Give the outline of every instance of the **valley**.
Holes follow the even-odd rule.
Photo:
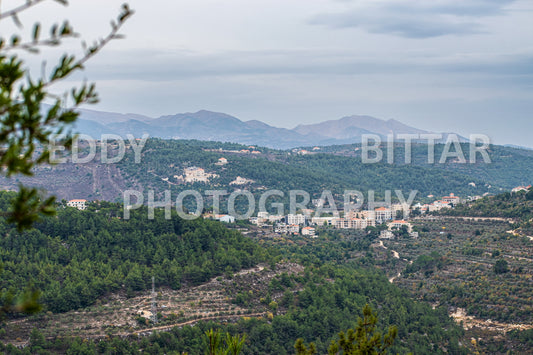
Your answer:
[[[1,180],[5,189],[15,189],[17,182],[44,187],[62,199],[85,198],[91,201],[83,212],[66,207],[66,200],[58,203],[59,219],[42,221],[22,238],[3,223],[2,259],[5,288],[23,294],[15,287],[31,274],[42,294],[43,312],[30,317],[9,319],[3,323],[0,339],[9,346],[34,348],[37,336],[48,348],[60,352],[84,339],[88,348],[118,342],[127,349],[150,350],[160,336],[177,337],[192,332],[200,337],[207,328],[217,327],[259,338],[258,328],[268,333],[268,342],[247,341],[248,352],[289,354],[297,337],[314,341],[324,351],[335,332],[352,326],[365,302],[380,306],[383,325],[398,324],[401,342],[394,347],[401,353],[414,349],[419,353],[437,349],[437,353],[527,353],[529,334],[532,330],[531,307],[532,281],[531,202],[525,193],[500,193],[509,183],[497,185],[520,168],[524,177],[529,173],[529,155],[509,148],[492,147],[497,168],[454,164],[443,167],[424,164],[423,147],[413,149],[414,164],[362,164],[356,149],[324,147],[322,152],[303,154],[300,149],[284,151],[225,143],[148,140],[140,164],[133,163],[133,152],[127,149],[124,161],[109,165],[97,160],[83,164],[63,164],[40,167],[34,177]],[[466,197],[461,204],[420,215],[416,212],[409,220],[415,235],[401,228],[382,238],[389,222],[360,229],[338,229],[333,226],[314,225],[314,236],[275,232],[272,224],[257,226],[245,220],[227,224],[202,219],[186,222],[174,215],[167,221],[161,209],[156,209],[156,221],[147,220],[146,206],[132,211],[132,220],[122,220],[123,206],[116,203],[127,189],[153,190],[159,200],[167,189],[173,196],[192,188],[204,194],[210,189],[248,190],[257,198],[268,189],[288,190],[303,187],[315,201],[325,188],[331,189],[334,202],[341,203],[343,189],[360,189],[364,195],[373,190],[382,200],[386,189],[419,189],[415,202],[426,204],[452,191]],[[157,324],[151,321],[150,277],[156,275]],[[171,349],[194,352],[203,346],[203,342],[174,345]],[[288,206],[288,195],[274,201]],[[511,153],[514,160],[504,160],[499,156]],[[34,255],[26,252],[46,245]],[[47,273],[37,272],[46,264]],[[9,193],[3,191],[5,204]],[[214,216],[208,208],[205,216]],[[395,150],[401,157],[401,146]],[[237,209],[247,207],[237,203]]]

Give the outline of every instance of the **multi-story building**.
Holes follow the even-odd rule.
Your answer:
[[[315,236],[315,228],[311,227],[303,227],[302,230],[301,234],[307,236]]]
[[[206,173],[204,169],[203,168],[195,167],[188,167],[184,169],[184,178],[185,182],[191,183],[198,182],[208,182],[210,178],[217,177],[217,175],[216,174]]]
[[[287,224],[292,225],[290,224],[304,225],[306,222],[306,216],[302,214],[288,214],[287,217]]]
[[[412,231],[412,224],[404,220],[392,220],[388,225],[388,229],[391,230],[395,229],[399,229],[405,226],[406,227],[407,227],[408,232],[411,233]]]
[[[461,202],[459,197],[454,195],[454,193],[450,193],[450,195],[442,198],[442,201],[446,203],[456,205]]]
[[[268,219],[269,217],[269,213],[265,211],[261,211],[263,212],[258,212],[257,217],[261,219]]]
[[[274,230],[276,233],[285,234],[299,234],[300,230],[300,229],[299,225],[294,224],[290,225],[285,223],[280,223],[275,226]]]
[[[392,210],[389,208],[383,207],[379,207],[374,210],[375,214],[375,220],[380,223],[385,222],[383,221],[391,220],[392,218]]]
[[[326,225],[331,226],[333,223],[334,217],[312,217],[311,220],[311,224],[319,226],[323,226]]]
[[[382,230],[380,233],[380,234],[379,238],[384,239],[392,239],[394,238],[394,234],[391,231],[387,230]]]
[[[216,215],[215,218],[217,220],[224,223],[234,223],[235,221],[235,217],[230,215]]]
[[[85,210],[86,208],[86,206],[87,200],[83,199],[74,199],[68,201],[67,204],[68,207],[73,207],[78,209],[79,210]]]
[[[337,218],[333,220],[333,224],[335,228],[342,229],[364,229],[369,226],[375,226],[375,220],[373,219],[347,218]]]

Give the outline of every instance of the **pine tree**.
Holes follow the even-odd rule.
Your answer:
[[[331,355],[339,354],[339,350],[342,350],[342,354],[347,355],[364,355],[387,354],[387,349],[392,346],[398,331],[395,326],[389,327],[387,334],[382,336],[381,332],[376,330],[376,325],[378,321],[377,315],[373,312],[370,306],[366,304],[363,309],[363,319],[359,318],[355,330],[350,329],[345,333],[340,331],[338,342],[332,341],[328,349],[328,354]]]

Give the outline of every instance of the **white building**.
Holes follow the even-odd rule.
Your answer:
[[[241,185],[250,184],[255,182],[254,180],[248,179],[238,176],[237,175],[236,179],[229,183],[231,185]]]
[[[294,224],[290,225],[285,223],[280,223],[275,226],[274,230],[276,233],[285,234],[299,234],[300,230],[300,229],[299,225]]]
[[[331,226],[333,223],[334,217],[312,217],[311,220],[311,224],[319,226],[323,226],[326,225]]]
[[[306,216],[302,214],[288,214],[287,217],[287,224],[291,225],[294,224],[298,225],[302,225],[306,223]]]
[[[251,223],[256,225],[260,226],[269,221],[269,216],[268,212],[258,212],[257,217],[250,217],[249,220]]]
[[[78,209],[79,210],[85,210],[86,208],[86,206],[87,200],[83,199],[74,199],[68,201],[67,204],[68,207],[73,207]]]
[[[531,187],[531,185],[527,186],[519,186],[512,189],[511,192],[514,193],[521,191],[528,191]]]
[[[288,233],[293,234],[299,234],[300,232],[300,226],[295,224],[293,224],[288,226]]]
[[[450,195],[449,196],[445,196],[441,199],[446,203],[456,205],[460,203],[460,199],[459,197],[454,195],[454,193],[450,193]]]
[[[217,215],[216,217],[216,221],[217,220],[224,223],[234,223],[236,218],[230,215]]]
[[[305,236],[315,236],[315,228],[311,227],[303,227],[302,230],[301,234]]]
[[[219,158],[217,163],[214,164],[217,165],[222,166],[227,164],[228,162],[228,160],[226,158],[223,157]]]
[[[406,227],[407,227],[408,232],[411,233],[412,231],[412,224],[404,220],[392,220],[388,225],[388,229],[391,230],[396,229],[400,229],[405,226]]]
[[[381,230],[379,238],[382,239],[392,239],[394,238],[394,234],[391,231],[387,230]]]
[[[375,220],[380,223],[385,222],[383,221],[391,220],[392,218],[392,210],[388,208],[384,207],[380,207],[375,209]]]
[[[198,182],[208,182],[210,178],[217,177],[217,175],[216,174],[206,173],[204,169],[203,168],[195,167],[189,167],[184,169],[184,178],[185,182],[191,183]]]
[[[443,208],[451,208],[450,204],[447,202],[440,200],[436,200],[438,201],[434,201],[430,206],[429,204],[429,211],[437,211]]]
[[[257,217],[261,219],[268,219],[269,217],[269,213],[265,211],[261,211],[263,212],[258,212]]]
[[[281,221],[284,217],[285,216],[279,215],[269,215],[268,217],[268,221],[272,223]]]
[[[284,223],[279,223],[275,225],[274,230],[275,233],[287,233],[287,225]]]
[[[342,229],[364,229],[369,226],[375,226],[375,220],[373,219],[347,218],[337,218],[333,220],[333,224],[335,228]]]

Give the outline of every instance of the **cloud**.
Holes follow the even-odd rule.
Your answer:
[[[303,50],[295,49],[265,50],[248,51],[242,50],[205,53],[186,51],[170,51],[136,50],[114,51],[108,60],[99,59],[92,63],[85,74],[93,80],[123,80],[132,79],[156,82],[210,78],[236,78],[246,76],[287,76],[297,80],[304,76],[336,78],[340,76],[378,75],[440,75],[459,74],[463,80],[468,76],[495,78],[506,76],[512,78],[523,77],[523,82],[530,82],[533,77],[533,51],[525,50],[513,53],[501,53],[488,56],[483,52],[471,52],[467,54],[455,53],[437,53],[430,55],[423,53],[398,53],[394,55],[365,55],[356,48],[335,50],[307,49]],[[120,66],[112,65],[119,62]]]
[[[479,20],[484,17],[502,15],[506,13],[505,6],[515,1],[511,0],[437,0],[433,1],[421,0],[402,0],[398,1],[386,0],[385,1],[357,2],[348,11],[337,13],[325,13],[317,15],[308,22],[313,25],[321,25],[333,28],[359,28],[371,33],[388,34],[409,38],[427,38],[451,35],[467,35],[485,32]]]

